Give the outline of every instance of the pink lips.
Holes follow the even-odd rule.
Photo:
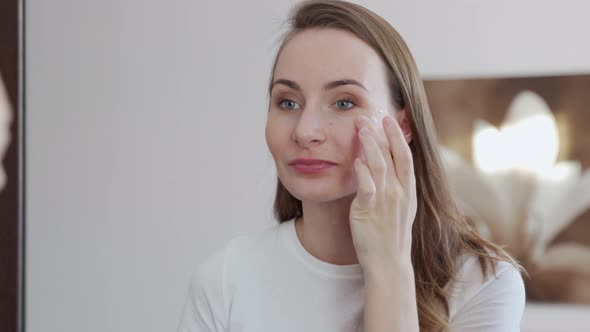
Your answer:
[[[299,172],[305,174],[317,174],[322,172],[336,165],[336,164],[329,161],[316,159],[300,159],[296,159],[288,164],[292,166]]]

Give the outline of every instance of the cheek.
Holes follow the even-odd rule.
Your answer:
[[[267,124],[265,130],[265,137],[267,145],[272,155],[275,156],[275,152],[277,149],[277,144],[279,144],[278,139],[280,139],[281,138],[277,136],[277,129],[275,125],[271,122],[267,122]]]
[[[273,120],[269,120],[266,125],[265,132],[265,137],[267,145],[272,155],[276,159],[280,153],[286,151],[286,148],[289,143],[292,127],[280,121]]]
[[[343,155],[341,157],[343,162],[350,163],[354,162],[355,158],[359,157],[361,152],[361,145],[358,135],[358,131],[353,121],[344,125],[339,125],[332,128],[334,133],[337,135],[337,141],[338,141]]]

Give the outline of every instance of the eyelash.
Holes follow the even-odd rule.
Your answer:
[[[351,109],[356,106],[356,103],[352,100],[348,98],[345,97],[338,100],[337,103],[343,101],[345,101],[351,104],[352,104],[352,106],[348,108],[344,109],[340,109],[343,111],[346,111]],[[291,101],[295,103],[297,103],[292,100],[283,98],[279,100],[277,104],[278,107],[284,110],[293,110],[291,109],[286,109],[282,107],[281,106],[283,102],[287,101]]]

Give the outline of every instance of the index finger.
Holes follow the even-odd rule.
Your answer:
[[[409,189],[414,180],[413,169],[414,171],[412,154],[409,146],[406,141],[402,130],[397,121],[390,114],[383,118],[383,124],[390,147],[395,171],[400,182],[404,188]]]

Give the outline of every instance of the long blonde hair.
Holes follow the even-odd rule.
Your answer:
[[[380,55],[388,70],[389,87],[396,109],[406,108],[413,139],[409,144],[413,157],[417,191],[417,212],[413,226],[411,259],[413,263],[420,331],[444,331],[448,326],[448,308],[446,284],[454,279],[458,269],[457,258],[465,251],[473,253],[478,257],[484,276],[490,265],[495,274],[495,260],[509,261],[522,271],[521,266],[504,250],[480,236],[460,212],[451,196],[439,155],[437,139],[423,84],[411,53],[399,33],[384,19],[371,11],[357,4],[334,0],[304,1],[293,8],[289,18],[290,28],[283,36],[273,64],[269,86],[269,95],[277,61],[282,50],[292,37],[306,29],[313,28],[334,28],[351,32],[370,46]],[[302,203],[288,192],[278,178],[274,207],[275,217],[280,223],[303,216]]]

